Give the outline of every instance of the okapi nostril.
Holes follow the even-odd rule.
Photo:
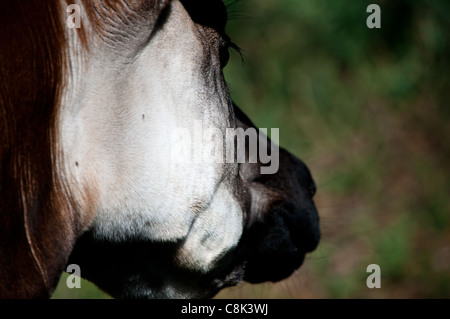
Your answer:
[[[316,192],[316,188],[315,185],[313,185],[309,187],[309,192],[312,198],[314,196]]]
[[[320,233],[316,216],[317,212],[312,202],[299,204],[294,202],[276,201],[272,205],[270,210],[264,213],[263,218],[252,225],[245,235],[246,241],[242,244],[246,247],[245,252],[245,256],[247,263],[245,280],[254,283],[269,281],[278,281],[287,277],[302,264],[306,253],[313,251],[317,247],[320,237]]]

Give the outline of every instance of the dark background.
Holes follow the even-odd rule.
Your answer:
[[[280,283],[255,285],[244,284],[220,292],[218,298],[450,298],[450,133],[449,118],[450,78],[450,0],[402,0],[368,1],[340,0],[243,0],[228,2],[230,20],[227,30],[233,41],[242,48],[244,60],[235,52],[224,72],[234,100],[260,128],[280,128],[280,144],[305,161],[310,168],[318,186],[315,199],[321,219],[322,239],[318,249],[307,257],[304,266],[290,278]],[[67,289],[64,276],[53,298],[99,298],[105,296],[84,280],[81,289]],[[370,29],[366,27],[367,7],[371,2],[381,6],[381,29]],[[366,266],[377,263],[381,269],[381,289],[368,289]]]

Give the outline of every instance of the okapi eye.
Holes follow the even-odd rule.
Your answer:
[[[230,58],[230,49],[232,49],[236,51],[241,57],[242,60],[243,58],[242,53],[240,48],[234,43],[233,43],[228,35],[224,34],[223,36],[222,34],[222,39],[219,50],[221,68],[223,68],[227,65]]]

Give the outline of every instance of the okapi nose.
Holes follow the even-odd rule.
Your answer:
[[[295,198],[291,203],[292,205],[297,206],[287,210],[293,213],[296,216],[292,216],[292,223],[290,228],[294,238],[298,238],[295,242],[306,252],[310,252],[317,248],[320,238],[320,229],[318,212],[314,203],[313,198],[316,192],[316,185],[306,165],[295,157],[296,163],[300,168],[297,177],[300,184],[300,189],[297,189],[295,193]]]
[[[317,211],[313,203],[306,208],[300,210],[296,210],[290,211],[298,216],[293,216],[288,224],[289,229],[291,233],[292,238],[294,242],[300,250],[306,253],[311,252],[316,249],[320,240],[321,234],[319,224],[319,220]]]

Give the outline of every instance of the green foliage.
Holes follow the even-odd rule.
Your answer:
[[[318,1],[302,0],[267,1],[247,0],[240,3],[246,19],[232,20],[227,28],[233,40],[242,47],[245,54],[244,65],[237,57],[225,71],[234,99],[260,127],[280,127],[280,144],[302,158],[310,167],[319,186],[316,201],[321,216],[323,235],[319,249],[312,254],[306,271],[300,270],[298,276],[311,276],[312,284],[287,297],[384,297],[450,297],[449,275],[450,257],[444,247],[449,247],[450,193],[450,172],[448,164],[450,149],[449,107],[450,69],[449,61],[450,2],[443,0],[423,0],[375,1],[381,8],[382,29],[366,28],[366,6],[374,1],[327,0]],[[366,267],[372,263],[380,264],[382,274],[382,288],[369,290],[365,285]]]
[[[110,299],[110,297],[98,289],[95,285],[90,282],[86,280],[81,279],[80,288],[68,288],[66,283],[70,275],[64,272],[60,280],[59,284],[52,297],[52,299]]]

